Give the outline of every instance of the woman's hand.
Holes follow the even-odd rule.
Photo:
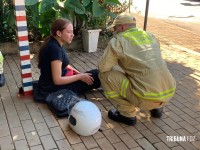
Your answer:
[[[85,83],[89,85],[92,85],[94,80],[90,73],[79,73],[78,71],[78,74],[70,76],[61,76],[62,72],[61,74],[62,70],[61,71],[62,62],[60,60],[56,60],[51,62],[52,73],[53,81],[55,85],[60,85],[69,84],[77,81],[80,80]]]
[[[78,74],[80,76],[80,80],[84,82],[89,85],[92,85],[94,80],[92,76],[91,75],[93,74],[87,73],[82,73]]]

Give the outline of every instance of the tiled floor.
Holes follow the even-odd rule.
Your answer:
[[[184,149],[189,150],[196,149],[200,149],[200,64],[200,57],[181,51],[165,44],[161,45],[163,50],[162,53],[164,58],[167,62],[169,68],[177,81],[177,90],[175,96],[168,105],[164,107],[164,113],[161,119],[157,119],[146,117],[145,113],[137,113],[138,123],[134,126],[129,126],[111,121],[107,116],[107,111],[115,106],[114,104],[106,99],[102,93],[102,89],[96,90],[86,94],[88,100],[90,100],[96,104],[102,111],[102,116],[103,118],[101,128],[102,131],[99,131],[94,135],[86,137],[79,136],[70,129],[67,118],[59,119],[55,117],[49,109],[46,104],[37,103],[30,97],[18,97],[17,95],[18,89],[21,85],[20,65],[19,56],[15,55],[9,55],[5,57],[4,66],[4,71],[6,79],[6,85],[0,88],[0,149],[3,150],[54,150],[68,150],[72,149],[79,150],[83,150],[87,149],[92,150],[111,150],[115,149],[120,150],[140,150],[145,149],[149,150],[154,149],[168,149],[179,150]],[[73,52],[69,53],[72,65],[81,71],[84,71],[96,68],[100,56],[104,52],[100,50],[95,53]],[[36,56],[32,54],[32,75],[34,80],[37,80],[39,75],[39,70],[37,69]],[[177,140],[182,140],[179,138],[186,138],[187,141],[178,142]]]

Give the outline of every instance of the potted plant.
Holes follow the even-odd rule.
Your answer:
[[[113,18],[116,16],[115,13],[112,13],[110,8],[122,4],[117,0],[83,0],[82,3],[83,7],[84,5],[85,10],[84,14],[82,14],[76,15],[77,19],[79,23],[81,22],[82,33],[83,43],[83,47],[85,51],[90,52],[95,52],[97,49],[98,44],[99,34],[102,29],[106,27],[106,23],[109,17]]]

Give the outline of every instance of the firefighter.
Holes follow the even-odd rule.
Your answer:
[[[162,59],[159,42],[157,40],[151,33],[144,31],[140,29],[136,28],[136,20],[133,16],[124,13],[116,17],[113,23],[109,28],[113,28],[115,33],[113,38],[109,41],[108,45],[105,50],[103,55],[101,57],[98,65],[100,73],[99,75],[102,86],[105,96],[109,99],[114,101],[117,105],[117,109],[111,109],[108,113],[108,117],[112,120],[123,123],[128,125],[132,125],[136,124],[136,106],[143,110],[150,110],[152,117],[156,117],[158,118],[162,116],[163,106],[168,103],[173,96],[175,92],[176,86],[176,82],[167,67],[166,62]]]
[[[4,59],[2,54],[0,50],[0,86],[1,88],[4,84],[5,86],[5,78],[3,72],[3,59]]]

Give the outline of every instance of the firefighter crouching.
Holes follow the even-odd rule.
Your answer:
[[[159,43],[155,37],[150,33],[137,28],[136,27],[136,21],[134,17],[128,14],[124,13],[116,17],[113,23],[109,28],[114,28],[115,36],[111,39],[106,48],[104,53],[100,59],[98,67],[99,67],[100,74],[99,75],[104,92],[106,97],[111,100],[115,101],[117,105],[117,109],[109,110],[108,115],[109,118],[115,121],[124,123],[128,125],[134,125],[136,122],[136,106],[143,110],[150,110],[152,117],[156,117],[158,118],[162,116],[163,106],[168,103],[173,96],[175,92],[176,86],[176,82],[171,74],[168,69],[166,63],[162,58]]]

